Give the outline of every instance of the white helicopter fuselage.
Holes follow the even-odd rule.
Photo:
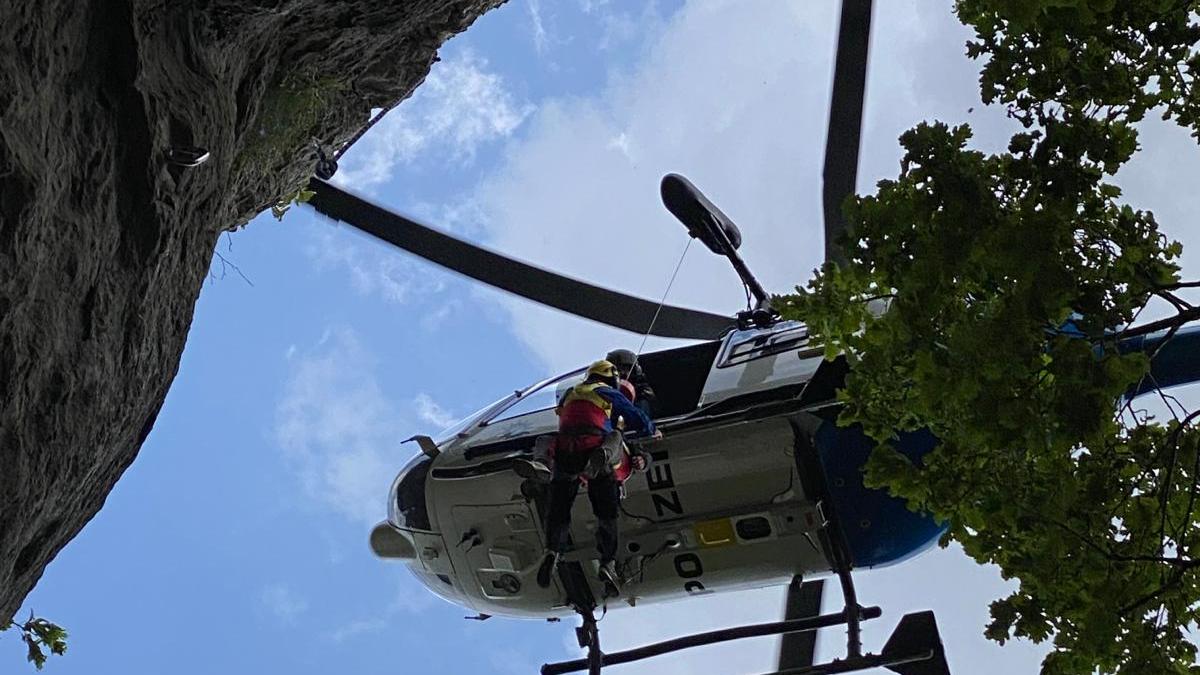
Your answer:
[[[635,474],[625,483],[618,564],[626,579],[620,599],[629,605],[789,582],[794,576],[827,575],[833,567],[828,543],[820,536],[828,521],[816,483],[797,460],[796,407],[775,410],[770,406],[797,399],[797,394],[813,377],[822,362],[822,352],[809,346],[804,326],[786,321],[771,328],[731,332],[714,350],[693,411],[657,420],[667,431],[664,440],[643,442],[653,461],[646,472]],[[436,594],[479,614],[535,618],[572,614],[567,591],[558,578],[544,590],[534,580],[546,548],[540,505],[512,468],[512,458],[529,451],[535,438],[558,429],[553,404],[560,392],[580,379],[573,373],[520,391],[468,418],[439,442],[420,438],[425,451],[400,472],[390,495],[389,518],[372,532],[372,545],[378,555],[405,560],[418,578]],[[584,489],[573,507],[572,548],[565,561],[578,563],[595,599],[604,591],[596,578],[595,523]]]
[[[822,522],[813,503],[802,494],[794,469],[791,428],[781,420],[765,420],[685,433],[646,447],[655,457],[650,469],[627,480],[621,519],[620,564],[630,579],[624,590],[625,600],[662,600],[729,589],[787,582],[794,574],[830,569],[814,533]],[[484,614],[537,617],[571,613],[557,579],[549,590],[538,588],[533,579],[546,547],[537,502],[524,499],[520,477],[508,469],[474,477],[442,478],[450,470],[472,466],[458,454],[434,462],[426,489],[430,504],[430,524],[440,534],[426,537],[414,563],[446,586],[439,574],[450,578],[453,589],[443,595]],[[573,510],[572,531],[574,549],[567,559],[582,562],[589,578],[594,577],[596,558],[593,533],[595,522],[585,494],[580,495]]]

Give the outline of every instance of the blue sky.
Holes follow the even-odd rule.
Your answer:
[[[640,339],[479,288],[297,207],[278,223],[268,215],[221,239],[219,251],[240,273],[216,260],[200,299],[178,376],[149,440],[97,516],[51,565],[25,605],[71,630],[70,651],[46,665],[49,673],[255,673],[536,672],[536,664],[573,653],[568,624],[461,620],[465,612],[427,594],[403,568],[374,559],[366,545],[369,527],[384,516],[387,485],[414,450],[398,440],[432,431],[521,385]],[[746,259],[770,289],[783,291],[806,279],[820,257],[819,178],[837,3],[548,1],[512,0],[448,43],[426,84],[347,154],[338,180],[394,208],[531,261],[650,297],[660,296],[687,237],[657,202],[658,178],[667,171],[683,171],[743,226]],[[960,55],[968,33],[950,17],[949,1],[889,0],[877,8],[860,189],[897,172],[897,134],[924,118],[973,122],[981,148],[999,150],[1011,129],[1001,112],[980,109],[975,91],[976,67]],[[981,639],[987,602],[1003,593],[1004,582],[951,549],[892,569],[858,575],[862,601],[884,606],[887,618],[868,630],[868,647],[876,647],[902,612],[934,606],[953,662],[973,673],[1034,672],[1043,649],[1020,643],[1001,649]],[[606,646],[626,646],[733,623],[775,620],[781,610],[782,588],[613,612],[601,626]],[[1196,145],[1183,133],[1155,125],[1145,130],[1146,157],[1121,178],[1134,204],[1153,207],[1171,235],[1200,244],[1185,226],[1200,204],[1187,178],[1198,174]],[[626,673],[760,672],[772,669],[775,642],[767,638],[621,670]],[[739,306],[741,290],[727,267],[692,251],[669,300],[722,312]],[[3,672],[21,672],[22,649],[14,634],[0,638]],[[821,647],[831,657],[841,635],[832,630]]]

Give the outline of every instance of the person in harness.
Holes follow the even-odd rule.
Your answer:
[[[551,449],[553,466],[549,489],[549,504],[545,524],[548,553],[537,573],[537,583],[544,588],[548,586],[562,556],[567,549],[572,507],[582,482],[586,480],[589,500],[598,522],[596,537],[600,561],[600,579],[615,589],[621,584],[614,561],[618,548],[618,521],[621,484],[615,473],[627,457],[620,432],[615,429],[614,420],[620,417],[635,431],[662,438],[652,420],[620,391],[617,369],[611,362],[600,360],[591,365],[583,382],[568,389],[558,402],[559,431]],[[640,454],[628,460],[632,468],[645,468],[645,458]]]

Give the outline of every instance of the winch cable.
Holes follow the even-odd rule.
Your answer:
[[[663,294],[653,315],[649,325],[643,337],[638,349],[634,355],[633,365],[630,372],[637,367],[638,361],[648,339],[653,330],[654,324],[658,317],[673,285],[694,239],[693,237],[689,237],[681,255],[668,282],[666,289]]]

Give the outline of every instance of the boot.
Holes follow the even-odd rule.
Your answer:
[[[556,573],[558,564],[561,558],[561,554],[557,552],[548,552],[538,570],[536,580],[539,587],[544,588],[548,588],[555,573]]]
[[[518,458],[514,460],[513,469],[517,474],[524,478],[531,479],[539,483],[550,483],[552,476],[552,472],[547,465],[538,459]]]
[[[600,564],[598,575],[600,579],[612,592],[612,594],[619,594],[622,581],[616,567],[614,560],[609,560]]]

